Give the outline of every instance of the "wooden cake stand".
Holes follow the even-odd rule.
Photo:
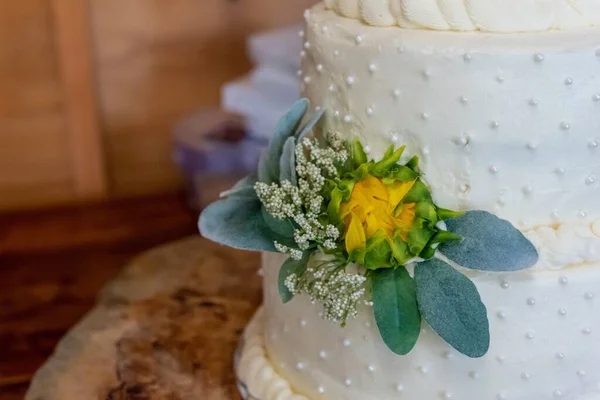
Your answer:
[[[64,337],[47,363],[36,373],[26,396],[28,400],[104,399],[109,400],[139,399],[198,400],[222,400],[239,399],[235,383],[233,356],[240,334],[261,301],[261,280],[257,273],[260,256],[256,253],[240,252],[214,244],[198,236],[155,248],[134,259],[114,282],[110,283],[100,294],[97,306]]]

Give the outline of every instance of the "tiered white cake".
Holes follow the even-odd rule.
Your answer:
[[[249,345],[239,370],[260,400],[317,399],[371,400],[500,399],[529,400],[553,399],[600,400],[600,59],[600,2],[595,0],[470,0],[466,1],[402,0],[331,0],[306,12],[302,75],[304,95],[326,111],[322,128],[350,138],[358,137],[376,158],[392,143],[407,145],[407,154],[420,156],[424,177],[439,206],[464,210],[481,209],[490,211],[518,226],[538,249],[540,257],[535,269],[514,273],[469,273],[488,308],[492,347],[484,358],[471,359],[456,352],[425,325],[415,349],[405,357],[392,354],[382,341],[368,306],[344,328],[319,318],[319,307],[300,296],[283,306],[277,292],[277,274],[286,255],[264,256],[265,304],[246,335]]]

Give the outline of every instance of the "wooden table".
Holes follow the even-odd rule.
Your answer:
[[[0,344],[0,398],[4,400],[22,399],[33,374],[51,354],[58,341],[72,325],[94,306],[99,291],[133,255],[159,244],[196,234],[196,216],[185,207],[179,195],[164,196],[120,201],[102,205],[95,205],[49,211],[0,216]],[[190,328],[201,331],[205,323],[217,333],[220,320],[237,334],[260,300],[259,279],[254,275],[259,256],[231,251],[198,238],[181,241],[174,251],[189,252],[193,248],[210,255],[208,264],[200,266],[204,257],[200,255],[193,265],[169,265],[171,273],[160,268],[168,262],[160,253],[152,253],[159,258],[138,258],[119,281],[108,288],[100,299],[101,307],[117,309],[121,319],[132,323],[128,338],[120,337],[119,359],[113,364],[104,365],[112,374],[105,383],[114,391],[97,398],[118,399],[137,399],[136,394],[146,390],[162,389],[144,386],[148,375],[135,368],[124,368],[128,357],[137,357],[142,369],[151,365],[139,358],[146,351],[135,346],[166,346],[170,350],[161,353],[186,371],[226,380],[231,379],[229,349],[224,350],[227,355],[207,346],[199,347],[200,336],[186,336],[183,321],[186,312],[193,312]],[[140,279],[156,282],[156,275],[162,284],[143,295],[145,285],[137,285]],[[179,325],[166,323],[159,313],[172,312]],[[168,284],[167,277],[184,277],[187,284]],[[205,321],[195,312],[203,307],[212,311]],[[159,326],[172,331],[156,333],[151,326]],[[230,347],[234,345],[231,335],[226,338]],[[225,274],[217,276],[220,264]],[[143,335],[159,335],[151,340]],[[155,392],[148,398],[161,398]]]

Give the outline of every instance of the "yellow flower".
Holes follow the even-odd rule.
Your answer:
[[[349,201],[341,203],[340,216],[346,225],[345,240],[345,246],[348,253],[365,248],[367,244],[367,240],[379,232],[383,233],[387,239],[391,241],[395,235],[399,234],[402,240],[406,241],[408,232],[412,227],[415,217],[415,203],[402,204],[402,200],[414,185],[415,181],[404,182],[396,181],[388,185],[384,184],[380,178],[369,174],[354,184]]]

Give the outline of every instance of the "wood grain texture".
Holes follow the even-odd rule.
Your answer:
[[[0,398],[4,400],[22,399],[32,375],[52,352],[59,338],[93,306],[100,289],[133,255],[150,247],[196,233],[196,216],[188,211],[181,197],[171,195],[109,202],[105,204],[72,207],[43,211],[32,211],[9,215],[0,215],[0,323],[0,343],[4,344],[0,357]]]
[[[21,2],[0,2],[0,194],[0,208],[17,208],[65,201],[74,195],[69,154],[69,144],[66,125],[60,75],[55,51],[53,18],[48,0],[30,0]]]
[[[233,2],[222,0],[179,0],[173,3],[160,0],[91,0],[91,9],[100,93],[100,98],[110,175],[116,194],[142,193],[169,189],[180,185],[178,173],[171,160],[170,149],[170,129],[179,118],[200,107],[219,104],[220,85],[249,70],[250,65],[245,54],[245,41],[250,33],[302,19],[302,10],[315,0],[242,0]]]
[[[91,56],[92,52],[90,38],[88,11],[88,1],[74,0],[52,0],[52,6],[56,31],[57,50],[63,85],[64,100],[68,122],[70,140],[71,166],[73,171],[75,191],[80,199],[101,198],[107,196],[108,186],[105,168],[103,143],[97,110],[97,103],[96,84]]]

